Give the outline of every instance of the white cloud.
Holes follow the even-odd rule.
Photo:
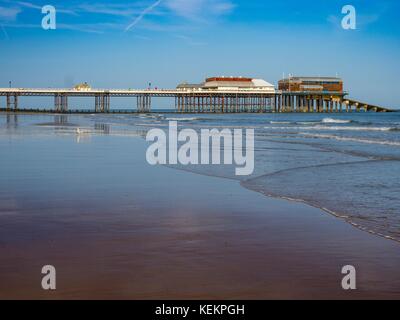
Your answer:
[[[204,0],[168,0],[166,4],[168,8],[174,12],[178,15],[189,18],[192,18],[196,16],[201,10]]]
[[[38,9],[40,10],[42,7],[29,2],[21,1],[14,1],[14,3],[27,8]]]
[[[76,10],[88,13],[94,13],[115,16],[129,16],[140,15],[143,11],[143,6],[140,4],[135,4],[129,5],[125,4],[113,3],[104,4],[98,3],[85,3],[78,6]],[[151,13],[154,14],[154,12]],[[156,13],[159,14],[159,12]]]
[[[189,45],[192,46],[203,46],[207,44],[204,42],[196,41],[194,40],[190,37],[183,35],[175,35],[175,37],[184,41]]]
[[[17,8],[11,8],[1,7],[0,5],[0,20],[5,21],[15,21],[17,17],[17,16],[21,11],[21,9]]]
[[[234,10],[235,6],[233,3],[225,1],[221,1],[221,2],[215,4],[210,8],[213,14],[219,15],[228,14],[232,12]]]
[[[376,14],[362,15],[361,14],[358,18],[358,24],[362,26],[366,26],[372,24],[376,22],[380,19],[381,15],[382,14],[377,13]]]
[[[200,20],[205,16],[219,16],[231,13],[235,7],[235,6],[231,1],[227,0],[166,0],[166,6],[177,15],[187,18],[187,19]]]
[[[42,10],[42,6],[30,2],[24,1],[19,1],[1,0],[5,3],[10,3],[15,7],[11,8],[8,9],[12,10],[19,10],[19,12],[21,12],[23,8],[29,9]],[[64,9],[57,7],[57,12],[66,14],[75,15],[77,14],[72,10]]]
[[[61,8],[56,6],[58,12],[82,17],[86,14],[102,14],[121,18],[120,24],[120,29],[128,31],[136,27],[139,23],[143,23],[143,29],[158,29],[162,31],[170,30],[181,33],[180,29],[186,29],[195,25],[198,27],[203,23],[207,23],[221,16],[232,12],[235,6],[231,0],[143,0],[129,4],[118,1],[106,3],[92,2],[84,2],[75,6]],[[42,7],[28,0],[0,0],[0,15],[0,22],[11,27],[17,27],[16,23],[18,16],[23,10],[38,10]],[[91,24],[79,24],[73,27],[72,23],[68,24],[60,25],[60,28],[90,32],[104,32],[103,27],[104,23],[100,19],[99,23]],[[162,17],[155,26],[155,19],[144,19],[149,15]],[[190,44],[196,45],[201,44],[191,39],[186,39],[180,38]],[[126,19],[132,19],[132,22],[126,26]],[[18,25],[29,27],[21,21]],[[190,25],[185,21],[178,20],[190,20]],[[115,29],[117,25],[111,27],[111,29]],[[196,24],[191,22],[198,22],[201,24]]]
[[[111,15],[120,16],[129,16],[138,12],[134,11],[136,10],[128,9],[125,7],[113,5],[97,4],[83,4],[79,6],[79,9],[85,12],[90,13],[95,13]]]

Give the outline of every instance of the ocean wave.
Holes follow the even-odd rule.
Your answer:
[[[297,125],[314,125],[319,124],[322,122],[320,121],[302,121],[300,122],[296,122]]]
[[[291,130],[310,130],[329,131],[327,130],[336,131],[385,131],[383,132],[392,131],[400,131],[400,128],[396,127],[372,127],[340,126],[328,126],[317,125],[313,126],[305,126],[299,127],[301,126],[281,127],[263,127],[266,129],[270,129]]]
[[[69,123],[62,123],[50,122],[48,123],[43,123],[35,124],[35,126],[42,127],[50,127],[54,128],[63,127],[75,127],[79,126],[77,124]]]
[[[164,120],[169,121],[191,121],[202,120],[199,118],[191,117],[193,118],[167,118]]]
[[[156,115],[148,114],[142,114],[138,116],[138,118],[143,119],[161,119],[165,118],[165,116],[160,114],[154,114]]]
[[[400,142],[384,140],[365,139],[359,138],[345,137],[333,135],[319,134],[315,134],[305,133],[301,132],[300,134],[304,136],[306,136],[312,138],[332,139],[340,141],[355,142],[370,144],[388,145],[393,146],[400,146]]]
[[[270,124],[291,124],[294,122],[288,121],[270,121]]]
[[[353,120],[344,120],[329,118],[323,118],[325,119],[315,121],[309,120],[311,121],[283,121],[285,120],[279,121],[271,121],[268,123],[273,124],[283,124],[302,125],[308,125],[329,124],[345,124],[356,123],[364,125],[369,125],[372,123],[364,123]]]
[[[350,120],[344,120],[329,118],[325,118],[320,122],[325,123],[343,124],[351,123],[354,121]]]

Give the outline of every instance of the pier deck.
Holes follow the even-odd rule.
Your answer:
[[[18,111],[43,112],[47,110],[20,109],[19,102],[19,97],[54,97],[54,107],[53,112],[62,113],[82,113],[83,111],[69,109],[68,98],[73,97],[91,97],[95,99],[95,106],[92,112],[99,113],[109,113],[113,112],[110,106],[111,98],[126,97],[134,97],[137,103],[132,103],[132,112],[151,112],[152,98],[158,97],[165,98],[173,98],[175,102],[175,111],[181,113],[256,113],[273,112],[277,113],[292,112],[322,113],[345,112],[389,112],[394,111],[386,108],[345,98],[346,93],[338,92],[293,92],[277,91],[273,93],[260,90],[203,90],[193,91],[171,90],[95,89],[84,91],[73,89],[55,89],[51,88],[41,89],[17,88],[0,88],[0,97],[5,97],[6,101],[5,107],[0,107],[0,111]]]

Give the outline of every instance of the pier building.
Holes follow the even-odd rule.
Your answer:
[[[280,80],[278,86],[279,90],[286,92],[320,92],[343,93],[344,90],[343,80],[339,78],[335,77],[291,77]]]
[[[188,92],[193,91],[258,91],[268,93],[275,93],[275,86],[262,79],[257,79],[241,77],[223,77],[217,77],[207,78],[203,83],[199,84],[191,84],[183,83],[177,86],[178,91],[179,90]]]

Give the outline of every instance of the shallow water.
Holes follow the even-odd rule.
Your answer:
[[[349,114],[270,114],[260,115],[256,114],[242,115],[159,115],[147,117],[144,126],[166,127],[169,121],[178,119],[181,126],[198,129],[203,128],[255,128],[255,171],[251,177],[236,177],[232,166],[174,166],[177,168],[203,174],[242,180],[243,186],[264,194],[304,201],[343,218],[359,228],[400,242],[400,113],[377,114],[373,113],[351,113]]]
[[[200,128],[255,128],[255,171],[251,177],[237,177],[234,173],[234,166],[173,166],[177,169],[192,171],[201,174],[241,180],[243,186],[250,189],[264,194],[300,200],[324,209],[347,220],[362,229],[400,241],[400,113],[376,114],[277,114],[178,115],[161,113],[149,115],[83,115],[79,116],[63,115],[0,115],[0,144],[3,150],[14,149],[15,153],[3,156],[1,160],[1,173],[9,188],[25,179],[30,174],[30,170],[22,171],[12,170],[21,161],[30,161],[24,158],[24,148],[37,148],[37,152],[50,149],[55,141],[51,139],[45,140],[38,146],[33,143],[26,143],[22,146],[17,143],[19,137],[36,135],[47,137],[51,134],[62,136],[71,136],[79,143],[84,143],[95,137],[100,135],[145,137],[149,128],[167,128],[169,121],[178,121],[180,127]],[[2,198],[0,211],[4,214],[12,211],[11,200]],[[48,175],[56,176],[62,170],[49,167],[49,171],[39,171],[45,180]],[[82,157],[90,158],[94,155],[83,152]],[[40,167],[41,163],[29,163]],[[79,126],[80,133],[75,132]]]
[[[398,272],[400,260],[398,243],[369,235],[332,216],[305,205],[266,197],[261,194],[300,199],[335,212],[360,228],[396,238],[399,232],[398,181],[398,148],[394,145],[356,143],[343,140],[304,137],[297,128],[323,119],[324,115],[221,115],[189,116],[165,114],[149,115],[2,115],[0,122],[0,298],[58,298],[187,299],[346,298],[398,298],[400,285]],[[180,127],[202,128],[229,127],[255,128],[256,138],[255,173],[249,177],[235,177],[233,166],[176,166],[171,169],[145,163],[146,135],[149,128],[168,128],[168,118],[181,118]],[[352,295],[340,289],[342,266],[350,263],[358,268],[359,290]],[[57,266],[57,291],[50,294],[41,290],[41,267],[48,264]],[[347,123],[320,122],[314,126],[360,126],[359,122],[348,123],[348,117],[370,122],[355,114],[338,117]],[[375,130],[369,139],[397,139],[395,130],[388,132]],[[382,123],[365,125],[392,126],[398,121],[384,115],[372,115]],[[192,171],[200,175],[188,174],[182,170]],[[308,123],[298,125],[299,119]],[[232,179],[211,178],[206,175]]]

